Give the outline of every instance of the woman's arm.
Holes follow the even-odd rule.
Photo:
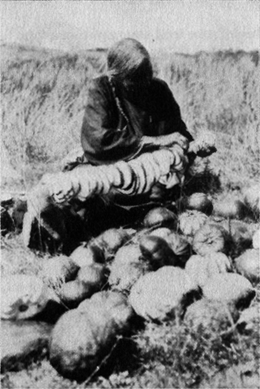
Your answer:
[[[83,149],[87,158],[92,162],[96,164],[105,164],[128,158],[136,152],[140,146],[140,135],[135,133],[130,123],[127,123],[126,119],[120,114],[116,108],[114,99],[111,95],[108,87],[105,82],[93,80],[90,85],[87,104],[85,111],[81,132],[81,140]]]

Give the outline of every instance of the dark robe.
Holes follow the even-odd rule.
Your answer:
[[[193,139],[181,118],[180,109],[171,92],[167,84],[160,79],[154,78],[148,88],[138,91],[133,95],[124,90],[120,85],[114,85],[114,90],[107,76],[100,76],[90,82],[88,98],[83,121],[81,136],[82,146],[86,157],[89,162],[95,164],[102,164],[115,162],[119,160],[128,160],[137,153],[140,146],[140,140],[143,135],[150,136],[166,135],[171,133],[178,132],[191,140]],[[118,99],[119,103],[115,100]]]

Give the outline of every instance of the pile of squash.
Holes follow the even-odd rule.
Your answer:
[[[154,321],[158,323],[178,317],[191,325],[207,327],[217,320],[229,321],[233,326],[239,318],[241,310],[249,307],[256,294],[255,285],[260,282],[259,225],[255,221],[260,213],[259,194],[255,188],[248,188],[241,199],[228,199],[222,202],[214,201],[204,193],[195,193],[168,207],[156,207],[150,210],[137,228],[128,228],[110,229],[80,246],[68,256],[56,256],[47,260],[42,269],[40,277],[51,290],[55,299],[66,307],[67,311],[59,318],[52,332],[49,348],[50,363],[63,376],[73,379],[87,379],[110,353],[119,338],[132,333],[134,319],[138,317],[145,322]]]

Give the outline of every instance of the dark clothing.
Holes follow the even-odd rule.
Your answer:
[[[185,125],[181,118],[179,107],[166,83],[159,79],[154,78],[148,88],[134,96],[129,95],[119,85],[115,85],[113,90],[112,86],[107,76],[101,76],[91,81],[89,89],[88,99],[83,122],[81,136],[82,146],[86,157],[92,164],[101,164],[114,162],[120,160],[128,160],[137,152],[140,147],[140,140],[143,135],[152,136],[166,135],[175,132],[179,132],[190,140],[193,139],[187,130]],[[115,100],[119,99],[119,103]]]

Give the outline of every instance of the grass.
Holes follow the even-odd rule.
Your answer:
[[[2,177],[2,190],[26,191],[37,182],[43,173],[59,170],[61,160],[70,150],[79,145],[80,130],[89,79],[105,70],[104,62],[105,52],[101,50],[72,54],[31,49],[17,46],[3,46],[1,59],[2,77],[1,95],[2,107],[2,141],[10,156],[10,163],[20,175],[20,181]],[[59,376],[46,359],[32,363],[28,368],[18,372],[9,372],[2,376],[2,387],[16,389],[33,388],[37,389],[130,388],[233,388],[260,387],[255,377],[259,366],[259,322],[256,322],[250,333],[230,332],[228,327],[221,331],[216,328],[198,332],[177,320],[162,325],[148,323],[120,346],[114,355],[112,367],[103,375],[98,374],[90,380],[82,383],[72,382]],[[217,134],[217,153],[207,160],[197,159],[197,174],[186,183],[185,192],[197,190],[209,193],[215,198],[235,191],[241,193],[242,188],[259,179],[259,77],[259,52],[247,52],[235,52],[199,53],[193,56],[173,54],[153,58],[156,74],[168,82],[181,108],[183,118],[194,135],[201,129],[209,129]],[[3,237],[1,244],[1,274],[39,274],[46,257],[24,248],[20,234]],[[258,292],[253,305],[260,305],[260,288],[256,285]]]

